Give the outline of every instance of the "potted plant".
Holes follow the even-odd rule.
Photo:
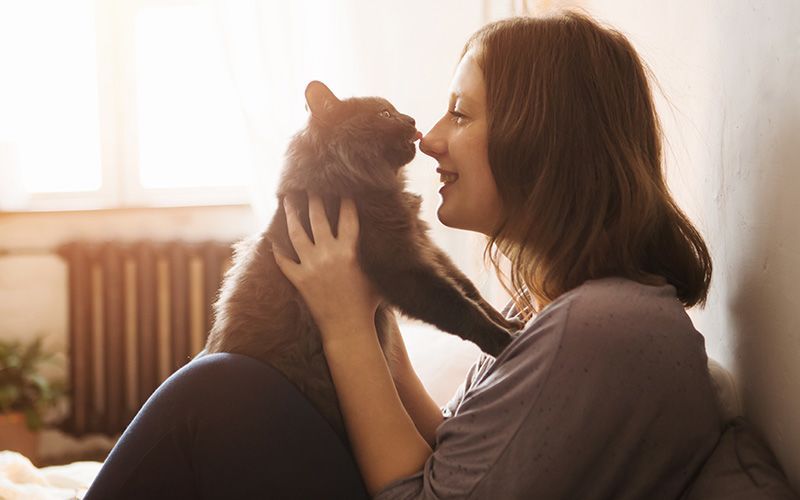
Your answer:
[[[42,338],[38,337],[27,343],[17,341],[0,341],[0,449],[18,451],[35,463],[38,461],[38,431],[42,428],[44,412],[55,403],[65,392],[65,386],[59,381],[49,382],[41,372],[42,364],[51,361],[55,353],[47,352],[42,348]]]

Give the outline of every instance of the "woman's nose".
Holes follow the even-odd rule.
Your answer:
[[[437,158],[443,155],[446,151],[446,146],[445,141],[434,136],[430,130],[429,132],[422,137],[419,142],[419,149],[424,153],[434,158]]]

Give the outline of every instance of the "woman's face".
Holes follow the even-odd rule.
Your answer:
[[[470,49],[459,63],[450,86],[450,99],[448,111],[420,141],[420,150],[438,161],[441,183],[441,202],[437,211],[438,218],[446,226],[479,232],[489,236],[499,221],[501,204],[488,159],[488,151],[485,84],[481,69],[474,60],[474,52]]]

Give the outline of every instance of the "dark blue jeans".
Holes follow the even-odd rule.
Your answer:
[[[84,499],[110,499],[210,498],[217,499],[369,499],[353,455],[329,425],[299,390],[269,364],[238,354],[216,353],[196,358],[170,376],[152,395],[127,428],[109,455]]]

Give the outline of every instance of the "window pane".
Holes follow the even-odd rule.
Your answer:
[[[144,188],[161,188],[244,185],[250,158],[250,152],[245,124],[230,75],[225,65],[224,57],[210,7],[202,5],[184,5],[145,8],[137,14],[135,35],[140,179]]]
[[[2,72],[0,88],[0,142],[6,152],[1,160],[16,165],[2,165],[3,172],[17,169],[26,190],[30,192],[71,192],[100,189],[101,178],[97,93],[96,36],[94,14],[91,0],[27,0],[0,2],[0,65]]]

